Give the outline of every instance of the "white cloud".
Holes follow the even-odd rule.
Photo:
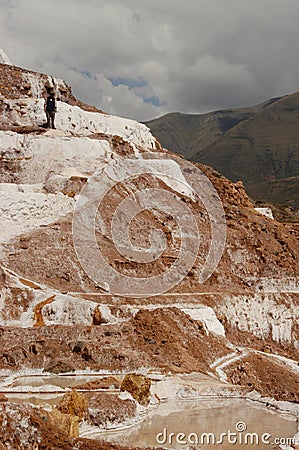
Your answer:
[[[125,0],[85,0],[71,0],[44,2],[37,0],[0,0],[0,31],[1,45],[15,64],[40,71],[47,71],[56,76],[62,77],[73,86],[74,93],[84,101],[94,104],[108,112],[141,120],[149,119],[168,111],[203,112],[211,109],[254,104],[267,98],[294,91],[299,88],[299,63],[297,52],[299,34],[298,23],[299,15],[298,0],[187,0],[183,1],[173,0]],[[113,79],[124,80],[144,80],[145,86],[136,86],[111,83]],[[155,99],[154,104],[149,103],[150,98]],[[92,78],[87,77],[84,72],[91,74]]]

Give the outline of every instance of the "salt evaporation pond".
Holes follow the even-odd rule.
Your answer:
[[[258,404],[237,398],[211,398],[205,399],[161,402],[157,408],[151,410],[141,423],[124,429],[106,432],[87,429],[83,430],[82,437],[101,439],[114,443],[137,447],[160,447],[176,449],[186,448],[227,450],[240,449],[270,449],[277,446],[274,442],[275,438],[291,439],[298,431],[295,417],[287,414],[282,414]],[[55,405],[63,395],[66,387],[74,387],[79,384],[97,379],[96,375],[87,376],[83,375],[31,376],[20,377],[5,388],[12,391],[6,394],[10,400],[21,402],[29,402],[36,405],[47,404]],[[39,390],[39,386],[44,392],[31,392],[35,389]],[[181,445],[178,441],[185,441]],[[46,386],[51,389],[47,392]],[[282,445],[287,441],[281,441]]]
[[[209,400],[188,401],[162,404],[145,419],[140,425],[121,431],[94,433],[87,437],[101,439],[114,443],[142,447],[160,447],[177,449],[189,447],[207,449],[229,450],[238,449],[270,449],[276,446],[274,442],[275,438],[291,438],[298,432],[295,417],[287,415],[281,415],[276,412],[241,399],[217,399]],[[229,433],[229,429],[231,433],[230,438],[221,433]],[[186,441],[180,445],[177,441]],[[208,437],[206,433],[212,433]],[[287,441],[281,441],[282,445]]]

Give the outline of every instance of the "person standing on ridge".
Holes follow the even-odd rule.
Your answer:
[[[45,101],[45,111],[47,119],[47,128],[49,128],[56,129],[55,124],[55,114],[57,111],[56,103],[55,94],[52,90]]]

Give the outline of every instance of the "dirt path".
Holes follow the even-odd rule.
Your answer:
[[[250,353],[247,349],[238,349],[237,351],[233,352],[222,357],[214,361],[214,362],[209,366],[215,370],[220,380],[224,382],[228,382],[227,376],[223,370],[224,368],[228,366],[232,363],[237,361],[245,357]]]

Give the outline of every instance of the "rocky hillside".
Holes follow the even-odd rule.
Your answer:
[[[100,430],[137,424],[161,402],[180,398],[197,399],[204,394],[214,397],[244,397],[298,414],[298,351],[299,333],[298,270],[298,225],[279,223],[256,210],[240,182],[234,183],[207,166],[191,164],[163,149],[145,125],[127,119],[109,115],[82,104],[72,96],[70,88],[61,80],[5,64],[1,65],[0,196],[1,230],[0,247],[0,449],[120,448],[91,438]],[[47,86],[55,87],[58,99],[57,130],[44,129],[43,99]],[[268,383],[268,373],[275,374]]]
[[[280,98],[272,99],[255,107],[218,111],[202,115],[170,114],[146,123],[160,141],[162,145],[184,155],[190,160],[210,165],[233,181],[242,180],[248,193],[257,199],[290,206],[299,209],[298,196],[299,189],[298,182],[299,158],[298,131],[299,92]]]

